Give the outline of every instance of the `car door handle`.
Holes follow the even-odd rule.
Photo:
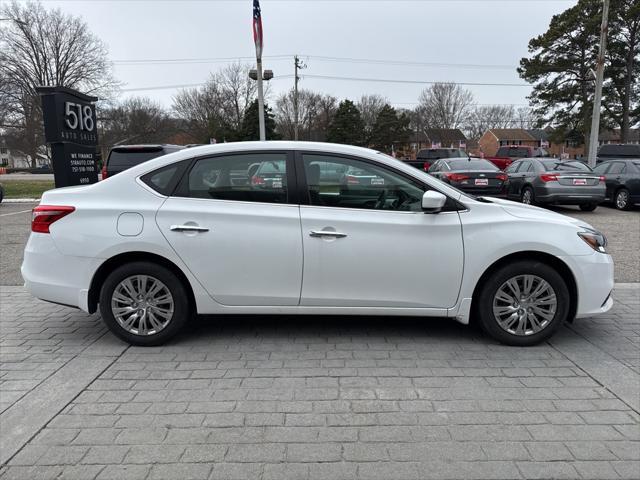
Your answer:
[[[319,231],[313,230],[308,234],[312,237],[327,237],[342,238],[347,237],[347,234],[333,231],[327,231],[323,230]]]
[[[209,230],[208,228],[195,225],[172,225],[170,228],[171,231],[182,232],[190,231],[197,232],[208,232]]]

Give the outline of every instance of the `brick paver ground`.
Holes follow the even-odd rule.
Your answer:
[[[19,287],[0,287],[0,403],[1,479],[278,479],[393,479],[640,478],[640,287],[636,284],[617,287],[613,311],[597,319],[584,319],[565,328],[550,342],[530,349],[500,346],[476,331],[447,320],[392,318],[307,318],[245,317],[201,320],[171,345],[157,348],[127,347],[105,331],[98,316],[33,300]]]

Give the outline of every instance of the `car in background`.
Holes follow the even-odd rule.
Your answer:
[[[438,159],[464,157],[468,156],[464,150],[457,148],[430,148],[428,149],[422,149],[418,151],[415,160],[403,160],[408,164],[423,171],[427,172],[432,164]]]
[[[605,202],[612,202],[615,207],[620,210],[629,210],[633,205],[640,204],[640,159],[634,159],[630,161],[616,160],[603,162],[599,164],[594,168],[594,172],[605,177],[606,188]]]
[[[544,148],[519,145],[513,145],[509,146],[501,146],[494,156],[486,157],[486,159],[490,161],[500,169],[503,170],[516,160],[522,158],[549,157],[548,153]]]
[[[160,156],[178,151],[184,148],[184,146],[164,144],[155,144],[153,145],[122,145],[111,148],[107,161],[103,165],[101,172],[101,176],[102,180],[126,170],[134,166]]]
[[[467,193],[482,196],[490,196],[505,197],[505,183],[507,180],[507,175],[490,162],[480,158],[466,157],[464,158],[442,159],[436,161],[429,169],[428,173],[433,176]]]
[[[266,161],[259,163],[256,169],[256,163],[249,167],[250,182],[251,186],[268,189],[286,189],[287,182],[285,160],[278,160],[276,161]],[[251,175],[252,171],[255,167],[255,173]]]
[[[611,160],[640,160],[640,144],[606,144],[599,147],[597,157],[597,161],[598,163]]]
[[[525,204],[536,205],[578,205],[582,211],[593,211],[605,199],[605,178],[595,172],[583,162],[577,161],[565,161],[553,158],[528,158],[519,160],[511,164],[505,171],[508,176],[506,188],[506,195],[508,199],[518,200]]]
[[[46,191],[33,211],[30,237],[26,245],[21,270],[26,289],[37,298],[76,307],[93,314],[99,307],[103,322],[119,337],[135,345],[158,345],[178,334],[193,314],[359,315],[449,317],[467,325],[472,317],[494,339],[512,345],[534,345],[547,339],[567,321],[607,312],[612,307],[613,261],[606,251],[606,237],[581,220],[495,198],[476,198],[380,152],[352,146],[306,142],[261,142],[219,144],[184,150],[143,163],[104,182]],[[287,188],[252,186],[247,180],[253,165],[273,162],[284,167]],[[342,187],[334,173],[353,168],[385,181]],[[236,186],[232,178],[244,171],[245,182]]]
[[[4,188],[2,184],[0,182],[0,203],[1,203],[4,197]]]

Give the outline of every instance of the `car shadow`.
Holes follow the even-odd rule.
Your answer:
[[[265,342],[271,340],[280,342],[288,340],[294,342],[299,338],[320,339],[343,337],[353,342],[355,338],[360,341],[385,342],[391,337],[411,340],[422,343],[437,343],[448,342],[453,343],[499,345],[473,325],[463,325],[451,318],[438,318],[383,316],[329,316],[307,315],[223,315],[221,316],[196,316],[189,324],[170,344],[175,345],[192,345],[225,339],[235,342],[253,337]]]

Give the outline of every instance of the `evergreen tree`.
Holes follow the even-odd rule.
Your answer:
[[[372,127],[370,147],[388,153],[392,151],[392,144],[406,141],[410,134],[409,123],[409,117],[404,113],[398,114],[394,108],[387,104],[385,104],[378,114]]]
[[[256,99],[248,108],[243,118],[242,123],[237,140],[243,141],[260,140],[259,129],[259,115],[258,102]],[[276,132],[276,125],[273,113],[269,107],[265,104],[264,108],[265,114],[265,134],[266,140],[278,140],[282,137]]]
[[[540,117],[543,123],[555,127],[560,141],[569,131],[576,131],[587,143],[590,130],[594,84],[591,70],[595,68],[602,11],[602,2],[598,0],[579,0],[577,4],[561,13],[552,17],[549,28],[546,32],[530,41],[527,49],[532,57],[521,59],[518,72],[522,78],[535,85],[529,99],[534,113]]]
[[[360,112],[354,103],[349,100],[343,100],[339,105],[336,113],[329,127],[327,138],[327,142],[356,145],[362,145],[364,140],[364,126]]]

